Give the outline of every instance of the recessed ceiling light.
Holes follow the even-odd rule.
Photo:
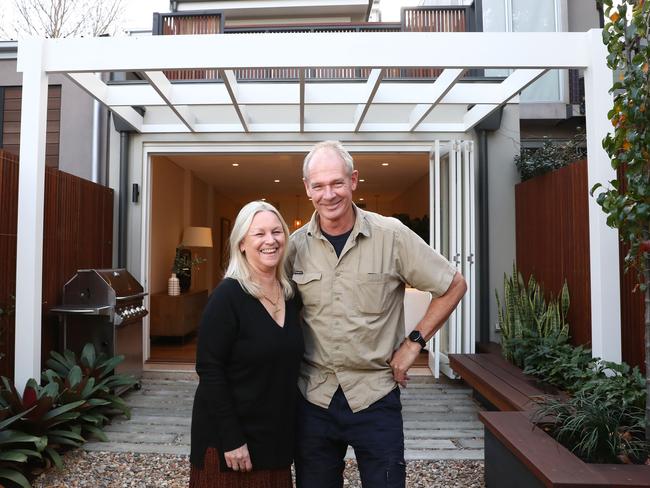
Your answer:
[[[266,198],[261,198],[262,201],[266,201]]]
[[[365,179],[360,179],[359,182],[365,182]]]
[[[274,182],[274,183],[278,183],[281,181],[279,179],[275,179]]]
[[[389,166],[389,163],[383,162],[385,163],[381,163],[382,166]]]
[[[239,163],[232,163],[233,168],[234,167],[238,167],[239,165]]]

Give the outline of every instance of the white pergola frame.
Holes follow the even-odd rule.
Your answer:
[[[23,72],[17,251],[15,380],[20,392],[29,377],[40,377],[42,260],[45,147],[48,75],[63,73],[142,134],[189,134],[204,139],[212,134],[244,136],[254,141],[263,134],[283,134],[286,140],[325,137],[329,134],[354,134],[357,140],[380,141],[384,138],[434,140],[437,133],[465,134],[502,105],[517,101],[518,93],[550,69],[559,68],[585,68],[585,77],[589,186],[615,177],[600,141],[609,130],[611,72],[607,67],[600,29],[581,33],[325,33],[258,34],[69,39],[31,39],[18,42],[18,71]],[[589,215],[591,267],[592,339],[593,353],[608,360],[620,360],[620,313],[619,280],[617,232],[607,227],[605,215],[591,198]],[[232,71],[239,68],[298,68],[302,75],[292,82],[239,82]],[[311,68],[371,68],[369,79],[326,82],[305,80],[304,70]],[[175,69],[217,69],[223,81],[192,83],[171,83],[162,71]],[[386,80],[387,68],[423,68],[443,69],[437,80],[417,81]],[[499,83],[462,81],[467,69],[510,68],[513,73]],[[115,71],[140,72],[145,81],[139,84],[106,84],[95,74]],[[144,116],[135,108],[145,107]]]

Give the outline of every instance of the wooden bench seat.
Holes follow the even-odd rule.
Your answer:
[[[536,400],[540,397],[546,395],[556,395],[557,391],[546,388],[530,377],[523,374],[521,370],[504,359],[499,353],[492,352],[473,354],[453,354],[449,355],[451,368],[470,386],[493,407],[502,411],[531,411],[536,409]]]

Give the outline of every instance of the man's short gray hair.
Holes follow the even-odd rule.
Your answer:
[[[330,150],[336,153],[341,159],[344,162],[347,174],[350,176],[354,170],[354,164],[352,156],[349,153],[344,147],[340,141],[329,140],[323,141],[316,144],[307,155],[304,160],[303,167],[303,179],[308,180],[309,166],[311,160],[316,153],[322,150]]]

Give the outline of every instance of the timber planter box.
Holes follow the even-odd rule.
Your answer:
[[[529,420],[536,409],[534,398],[549,393],[537,380],[524,374],[521,370],[503,358],[498,347],[492,345],[487,352],[476,354],[460,354],[450,355],[450,365],[475,392],[476,396],[492,411],[480,412],[479,417],[484,425],[485,481],[487,488],[585,487],[650,487],[650,466],[614,464],[593,464],[585,463],[541,429],[536,426]]]
[[[528,412],[480,412],[479,416],[485,427],[485,483],[488,488],[496,487],[500,488],[573,487],[650,487],[650,466],[613,464],[589,464],[584,462],[530,421]]]

